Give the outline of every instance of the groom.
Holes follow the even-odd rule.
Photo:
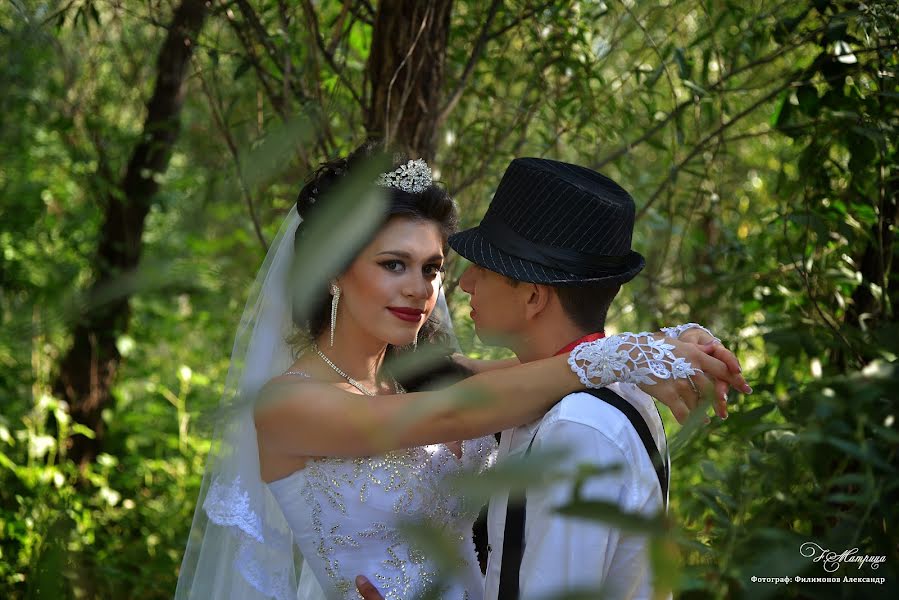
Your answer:
[[[511,162],[480,225],[450,237],[450,246],[471,262],[459,284],[471,296],[472,318],[482,341],[510,346],[523,363],[569,352],[578,343],[603,337],[606,313],[620,286],[635,277],[646,263],[641,255],[630,249],[635,211],[631,196],[611,179],[585,168],[550,160],[523,158]],[[653,595],[647,537],[595,521],[560,516],[554,509],[572,500],[571,481],[540,489],[529,489],[523,503],[498,494],[490,502],[488,521],[489,552],[485,600],[538,597],[565,590],[602,588],[609,598],[648,598]],[[609,502],[625,512],[650,516],[666,510],[670,460],[662,422],[651,398],[633,385],[615,385],[605,389],[567,395],[537,422],[502,432],[498,460],[524,455],[540,448],[563,447],[570,451],[562,469],[573,473],[578,465],[588,464],[614,472],[586,480],[579,493],[582,500]],[[360,578],[360,591],[367,600],[380,598],[376,591]]]

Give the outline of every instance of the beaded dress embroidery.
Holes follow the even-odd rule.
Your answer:
[[[463,563],[456,577],[439,597],[449,600],[482,600],[483,582],[472,538],[472,527],[481,507],[472,505],[443,483],[447,478],[462,471],[480,472],[494,460],[497,443],[493,436],[463,442],[460,459],[445,444],[437,444],[395,451],[379,456],[356,458],[325,458],[309,460],[304,469],[268,485],[280,506],[293,533],[294,540],[329,600],[355,599],[360,597],[354,585],[355,575],[364,574],[377,586],[386,600],[411,600],[421,595],[436,579],[436,567],[428,557],[413,549],[399,531],[402,524],[425,521],[450,533],[458,542]]]

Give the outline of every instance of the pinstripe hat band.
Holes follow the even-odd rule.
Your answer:
[[[566,248],[554,247],[526,239],[504,222],[496,219],[482,221],[479,227],[483,235],[487,237],[492,245],[509,255],[547,267],[586,277],[594,276],[601,271],[606,271],[611,274],[616,272],[628,264],[629,256],[611,256]]]

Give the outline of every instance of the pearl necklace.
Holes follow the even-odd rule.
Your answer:
[[[376,396],[377,394],[369,390],[360,383],[351,377],[334,363],[322,352],[314,341],[311,346],[316,353],[327,365],[352,386],[367,396]],[[394,386],[396,394],[404,393],[404,391],[397,381],[394,379]]]

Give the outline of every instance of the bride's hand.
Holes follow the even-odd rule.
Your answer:
[[[741,366],[736,356],[724,346],[720,339],[714,336],[710,330],[696,323],[689,323],[673,328],[664,328],[663,333],[668,336],[684,342],[694,343],[702,346],[704,351],[720,360],[726,364],[730,373],[735,374],[742,373]],[[728,415],[727,406],[727,393],[730,386],[726,380],[714,379],[715,393],[713,400],[713,405],[716,413],[721,419],[726,419]],[[739,391],[746,392],[746,388]]]
[[[692,343],[684,338],[695,339],[693,335],[682,334],[676,341],[666,337],[665,342],[675,347],[670,351],[678,358],[682,358],[691,364],[696,373],[685,377],[674,377],[651,384],[638,384],[643,391],[657,399],[669,408],[679,423],[683,424],[692,412],[702,405],[702,399],[710,398],[717,416],[723,419],[727,418],[726,395],[730,387],[743,393],[751,393],[752,389],[742,376],[739,362],[734,354],[727,349],[718,341],[712,340],[705,343]],[[706,335],[711,336],[700,331],[701,335],[694,336],[700,340]]]
[[[690,329],[679,337],[681,341],[698,344],[707,353],[717,358],[726,364],[730,373],[735,374],[742,374],[742,369],[738,358],[718,340],[709,333],[700,329]],[[727,393],[730,387],[727,381],[716,379],[714,382],[715,392],[713,404],[716,413],[721,419],[726,419],[728,415],[727,402]],[[748,392],[744,389],[739,390],[751,394],[751,387]]]
[[[685,422],[691,411],[697,408],[705,394],[717,394],[714,381],[720,381],[744,393],[752,393],[741,374],[735,357],[720,345],[704,346],[645,332],[637,334],[626,332],[608,338],[578,345],[570,354],[569,364],[584,385],[591,388],[603,387],[616,381],[635,384],[668,407],[680,423]],[[722,391],[720,404],[724,402]],[[731,372],[732,365],[737,372]]]

